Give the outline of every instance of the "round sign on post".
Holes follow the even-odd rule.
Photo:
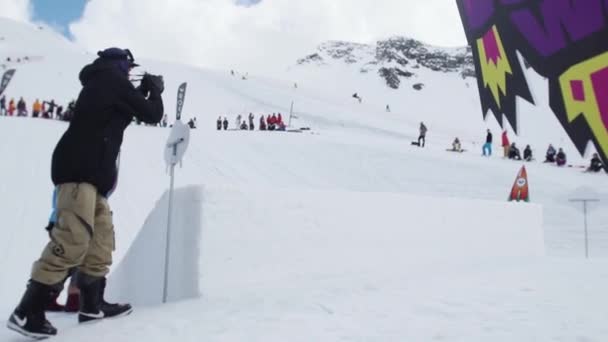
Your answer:
[[[178,120],[174,124],[171,130],[164,152],[164,159],[167,165],[170,166],[180,163],[187,149],[189,143],[190,129],[187,125]]]
[[[168,299],[169,275],[169,267],[171,239],[171,229],[173,206],[174,173],[175,165],[181,162],[189,143],[190,127],[181,122],[181,111],[183,107],[187,84],[183,83],[178,87],[176,120],[171,130],[164,152],[164,158],[167,165],[170,169],[170,183],[168,205],[168,212],[166,237],[164,275],[163,296],[163,303],[166,303]]]

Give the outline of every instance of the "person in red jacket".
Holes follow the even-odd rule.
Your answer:
[[[276,115],[274,112],[271,117],[270,114],[267,119],[268,126],[268,130],[275,130],[277,121]]]
[[[277,118],[277,124],[279,125],[283,124],[283,122],[282,118],[281,113],[278,113]]]
[[[508,158],[509,154],[510,147],[510,143],[507,134],[507,130],[504,130],[502,134],[502,141],[503,153],[504,158]]]

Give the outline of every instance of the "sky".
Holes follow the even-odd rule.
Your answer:
[[[314,52],[319,44],[330,39],[369,43],[396,35],[412,37],[438,46],[463,46],[466,42],[455,0],[322,0],[294,1],[290,0],[0,0],[1,15],[26,22],[43,22],[91,52],[111,46],[127,47],[137,56],[218,69],[233,69],[250,72],[269,72],[292,65],[298,59]]]
[[[35,21],[41,21],[49,25],[68,37],[71,37],[68,27],[70,23],[80,18],[83,12],[86,0],[31,0],[32,8],[32,19]],[[58,2],[67,4],[63,6],[58,6]]]

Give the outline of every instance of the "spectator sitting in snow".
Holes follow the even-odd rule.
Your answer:
[[[248,130],[248,126],[246,122],[246,121],[243,120],[241,123],[240,129],[243,130]]]
[[[282,121],[278,123],[277,128],[278,131],[284,131],[286,130],[286,126]]]
[[[566,163],[567,162],[566,155],[563,150],[562,148],[559,148],[558,152],[556,155],[555,160],[557,164],[557,166],[564,166]]]
[[[267,118],[267,126],[268,130],[273,131],[275,130],[276,126],[276,115],[274,112],[271,117],[271,115],[268,115]]]
[[[550,144],[547,150],[546,155],[546,160],[543,162],[548,163],[554,163],[555,161],[556,155],[556,151],[554,147]]]
[[[590,162],[590,166],[588,167],[587,172],[598,172],[605,168],[604,167],[602,162],[600,159],[598,154],[594,152],[593,157]]]
[[[266,121],[263,114],[262,116],[261,114],[260,119],[259,125],[260,129],[260,130],[265,131],[267,127],[266,125]]]
[[[515,143],[512,143],[509,149],[508,156],[509,159],[517,160],[521,160],[521,154],[519,149],[517,148]]]
[[[452,144],[452,150],[450,151],[458,152],[462,152],[462,148],[461,143],[458,137],[456,137]]]
[[[530,145],[527,145],[524,151],[524,160],[527,161],[532,161],[533,159],[532,151]]]

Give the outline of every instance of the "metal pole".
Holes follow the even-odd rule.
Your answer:
[[[294,102],[292,100],[290,110],[289,121],[288,126],[291,127],[291,122],[293,110],[293,106]]]
[[[587,201],[583,201],[584,220],[585,238],[585,251],[586,259],[590,258],[589,257],[588,246],[588,235],[587,216]]]
[[[170,183],[168,205],[168,214],[166,236],[165,261],[164,275],[163,296],[163,303],[167,303],[168,293],[169,267],[170,253],[170,243],[171,231],[173,199],[174,181],[174,173],[175,163],[172,163],[170,170]],[[173,149],[173,155],[176,156],[177,154],[177,146],[184,141],[183,137],[177,141],[167,146]]]
[[[173,193],[174,185],[174,171],[175,165],[172,163],[170,171],[170,184],[168,204],[168,218],[166,234],[165,262],[164,273],[163,299],[163,303],[167,303],[168,291],[168,276],[170,253],[170,236],[172,216]]]
[[[589,257],[589,242],[588,233],[587,212],[587,202],[598,202],[601,200],[597,199],[570,199],[570,202],[582,202],[583,206],[584,222],[585,246],[585,256],[587,260]]]

